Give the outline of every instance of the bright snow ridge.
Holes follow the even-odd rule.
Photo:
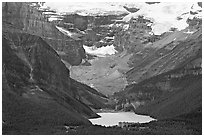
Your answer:
[[[56,3],[50,2],[45,2],[46,6],[50,7],[55,10],[61,13],[65,12],[68,13],[76,13],[83,16],[92,15],[98,15],[111,14],[130,13],[122,7],[124,6],[113,2],[60,2]]]
[[[202,13],[201,13],[197,11],[202,10],[202,8],[197,5],[199,4],[195,3],[187,3],[189,2],[183,3],[170,3],[164,2],[166,3],[160,3],[154,4],[148,5],[150,4],[141,3],[139,4],[140,10],[135,13],[131,13],[123,18],[123,20],[127,22],[132,18],[137,18],[139,15],[144,16],[144,17],[153,21],[153,24],[151,25],[153,33],[156,35],[160,35],[163,33],[168,31],[172,28],[177,28],[178,30],[182,30],[189,26],[188,25],[186,21],[188,18],[192,18],[193,14],[192,16],[190,13],[190,11],[194,11],[198,12],[198,14],[193,16],[201,16]],[[181,17],[180,21],[179,19],[178,21],[178,17]]]

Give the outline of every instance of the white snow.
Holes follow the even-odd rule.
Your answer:
[[[189,28],[186,32],[182,32],[188,34],[192,34],[196,32],[197,31],[190,31]]]
[[[115,38],[113,37],[115,36],[111,37],[106,36],[105,39],[112,39],[113,40]]]
[[[99,57],[106,57],[106,55],[112,55],[116,53],[117,52],[114,47],[115,46],[111,45],[104,47],[98,48],[94,46],[90,47],[83,45],[83,46],[85,50],[88,54],[95,55]]]
[[[149,32],[150,36],[151,35],[155,34],[153,32]]]
[[[94,84],[92,84],[88,85],[92,88],[94,88]]]
[[[80,40],[80,38],[78,38],[82,35],[81,34],[73,32],[71,32],[61,27],[57,26],[56,27],[57,29],[65,35],[69,36],[71,38],[76,40]]]
[[[76,13],[83,16],[92,15],[108,15],[113,14],[130,13],[121,20],[119,20],[119,22],[124,21],[128,22],[131,18],[136,18],[140,15],[142,15],[146,18],[151,20],[154,23],[150,24],[147,24],[152,27],[152,32],[156,35],[160,35],[165,32],[169,31],[172,28],[177,28],[177,30],[182,30],[189,26],[188,25],[185,21],[189,18],[191,19],[195,17],[200,18],[202,18],[202,7],[198,6],[197,2],[164,2],[153,4],[148,4],[144,2],[106,2],[108,1],[102,2],[77,2],[70,2],[72,1],[63,2],[59,1],[61,2],[47,2],[41,7],[45,8],[49,7],[54,10],[58,13]],[[131,7],[133,8],[134,7],[140,9],[135,13],[131,13],[126,10],[123,6]],[[57,18],[56,17],[52,17],[48,20],[57,20]],[[198,13],[194,15],[190,14],[190,11]],[[125,31],[128,27],[128,25],[124,26]],[[114,25],[114,24],[110,24],[109,27],[115,26]],[[115,25],[119,27],[119,24]]]
[[[103,39],[98,42],[104,43],[104,40]]]
[[[125,24],[123,27],[124,30],[127,30],[129,28],[129,24]]]
[[[186,22],[186,20],[190,17],[192,18],[193,15],[189,15],[191,14],[189,12],[193,10],[194,11],[199,12],[197,11],[203,9],[196,4],[198,3],[188,3],[190,2],[183,3],[179,2],[175,3],[163,2],[165,3],[159,3],[150,5],[148,4],[141,3],[139,6],[140,6],[140,10],[135,13],[131,13],[123,18],[123,20],[127,22],[132,18],[136,18],[140,15],[144,16],[144,17],[153,21],[153,24],[151,25],[153,33],[156,35],[160,35],[165,32],[169,31],[172,27],[179,29],[177,30],[182,30],[186,28],[188,25]],[[193,16],[195,16],[200,17],[202,13],[197,14]],[[179,20],[177,19],[177,17],[181,17],[183,19]],[[188,13],[183,16],[181,15],[184,13]]]
[[[123,7],[123,5],[121,5],[116,2],[70,2],[72,1],[63,2],[59,1],[61,2],[46,2],[45,5],[52,8],[53,9],[57,10],[59,12],[66,12],[75,13],[79,14],[83,16],[92,15],[98,15],[109,14],[128,13]]]
[[[112,27],[114,26],[114,24],[110,24],[107,26]]]
[[[64,34],[70,37],[72,37],[73,33],[61,27],[56,26],[57,29]]]
[[[83,12],[78,12],[77,14],[81,16],[88,16],[90,14]]]
[[[63,19],[59,19],[61,18],[54,16],[52,16],[47,19],[50,21],[57,20],[61,20]]]

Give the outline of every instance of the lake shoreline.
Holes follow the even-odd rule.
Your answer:
[[[119,111],[121,112],[115,111],[110,111],[112,112],[104,111],[106,112],[102,112],[96,113],[102,117],[94,119],[89,119],[90,122],[94,125],[111,126],[119,125],[118,124],[119,122],[123,122],[140,123],[147,123],[151,121],[156,120],[150,117],[151,116],[138,115],[133,112],[129,112]]]
[[[118,110],[117,110],[105,108],[106,109],[91,109],[96,113],[113,113],[124,112],[126,111]],[[129,111],[132,112],[134,111]]]

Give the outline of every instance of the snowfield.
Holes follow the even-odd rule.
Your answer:
[[[85,49],[86,53],[93,55],[95,55],[99,57],[106,57],[106,55],[112,55],[116,53],[117,53],[117,52],[114,47],[115,46],[111,45],[104,47],[98,48],[94,46],[90,47],[83,45],[84,49]]]
[[[177,28],[178,30],[182,30],[189,26],[188,25],[186,22],[186,21],[189,17],[191,19],[194,17],[201,18],[202,14],[202,8],[196,3],[188,3],[190,2],[182,3],[171,3],[163,2],[165,3],[160,3],[149,5],[150,4],[140,3],[139,6],[140,10],[135,13],[131,13],[124,17],[123,20],[124,21],[128,22],[131,18],[136,18],[139,16],[144,16],[144,17],[153,21],[153,24],[151,24],[152,30],[155,35],[160,35],[163,33],[168,31],[172,28]],[[190,11],[194,12],[198,13],[194,15],[190,14]]]
[[[200,18],[202,17],[202,7],[198,6],[197,2],[176,2],[172,3],[168,2],[164,2],[153,4],[148,4],[144,2],[128,2],[74,2],[62,2],[56,3],[50,2],[46,2],[44,6],[40,7],[45,9],[49,7],[52,9],[56,10],[59,14],[66,13],[76,13],[83,16],[91,15],[95,16],[96,15],[104,15],[128,13],[128,15],[123,18],[123,22],[124,21],[128,22],[131,18],[136,18],[140,15],[144,16],[144,17],[153,21],[153,24],[151,24],[152,32],[156,35],[160,35],[165,32],[169,31],[172,28],[177,28],[178,30],[182,30],[189,26],[186,22],[187,18],[191,19],[195,17]],[[128,12],[123,6],[126,6],[130,8],[138,8],[139,10],[138,12],[132,13]],[[51,16],[49,20],[51,21],[54,20],[58,20],[60,19],[54,16]],[[124,26],[124,29],[128,29],[128,26]],[[191,14],[190,12],[197,13],[195,14]]]
[[[103,15],[114,14],[129,13],[122,20],[126,22],[127,22],[132,18],[136,18],[139,16],[145,16],[143,17],[149,19],[153,22],[152,24],[148,24],[152,29],[152,33],[156,35],[160,35],[165,32],[167,32],[172,28],[177,28],[179,31],[184,29],[189,26],[188,25],[186,21],[188,20],[186,19],[191,19],[195,18],[193,17],[202,18],[202,9],[198,4],[197,2],[176,2],[172,3],[168,2],[164,2],[153,4],[148,4],[144,2],[135,3],[111,2],[60,2],[58,3],[46,2],[44,6],[40,7],[42,8],[46,8],[50,7],[50,8],[55,10],[60,13],[76,13],[83,16],[92,15]],[[137,12],[133,13],[128,12],[123,6],[131,7],[132,8],[134,7],[139,9]],[[55,16],[51,16],[49,20],[56,20],[60,19]],[[129,26],[128,25],[124,25],[124,29],[127,30]],[[113,23],[108,26],[113,26]],[[193,14],[189,13],[192,12]]]
[[[50,7],[55,10],[62,13],[62,12],[71,13],[76,13],[82,16],[93,15],[99,15],[116,14],[129,13],[128,11],[123,8],[123,5],[119,4],[116,2],[71,2],[67,1],[69,2],[61,2],[57,3],[51,2],[45,2],[46,6]]]

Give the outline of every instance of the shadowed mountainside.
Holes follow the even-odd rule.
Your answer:
[[[64,62],[69,62],[70,64],[81,63],[81,55],[79,55],[80,49],[84,50],[82,46],[76,46],[77,40],[65,35],[58,30],[53,23],[48,22],[43,14],[35,8],[29,6],[29,3],[3,3],[2,7],[3,9],[3,33],[2,40],[3,60],[2,64],[3,68],[3,114],[3,129],[4,134],[27,134],[31,133],[35,130],[39,130],[36,134],[47,131],[47,133],[52,131],[51,127],[62,127],[65,125],[72,125],[91,124],[87,118],[100,117],[92,111],[90,107],[97,109],[107,106],[105,104],[107,101],[107,97],[88,86],[70,78],[69,71]],[[60,52],[59,48],[61,48],[62,52],[66,52],[65,57],[57,54]],[[70,58],[67,61],[66,57]],[[62,63],[62,57],[64,61]]]
[[[200,114],[202,112],[201,107],[202,109],[202,68],[198,65],[191,65],[202,55],[200,54],[197,59],[192,60],[189,64],[174,70],[152,77],[141,82],[137,84],[133,84],[128,86],[121,92],[114,95],[118,97],[119,103],[118,109],[123,106],[126,106],[125,110],[132,109],[137,113],[149,115],[157,119],[163,119],[176,117],[187,114],[192,113]]]
[[[69,75],[69,71],[61,61],[59,55],[41,38],[37,36],[32,35],[23,33],[10,33],[8,32],[3,35],[3,79],[3,120],[6,126],[13,127],[14,132],[22,132],[27,130],[34,130],[34,128],[42,128],[41,126],[62,126],[65,124],[72,125],[87,124],[91,124],[86,118],[94,117],[98,117],[90,108],[81,101],[77,99],[78,93],[72,90]],[[81,84],[77,84],[78,86]]]

